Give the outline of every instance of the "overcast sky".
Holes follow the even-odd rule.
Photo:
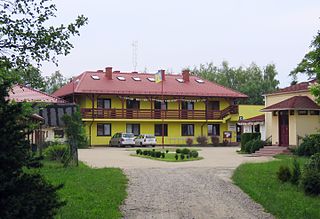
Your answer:
[[[261,67],[273,62],[276,66],[279,74],[278,78],[281,82],[281,87],[289,84],[291,80],[288,75],[308,50],[312,39],[320,28],[320,0],[227,0],[223,1],[209,0],[163,0],[159,1],[143,0],[72,0],[55,0],[58,10],[56,23],[67,23],[73,21],[78,14],[83,14],[89,18],[89,24],[81,29],[81,36],[71,40],[75,47],[67,57],[59,57],[59,67],[52,64],[44,64],[42,70],[44,75],[48,75],[58,70],[67,77],[75,76],[87,70],[98,70],[110,66],[117,70],[128,72],[134,71],[132,59],[132,41],[138,41],[137,52],[137,71],[155,72],[159,69],[165,69],[179,74],[182,68],[198,66],[202,63],[213,62],[219,66],[224,59],[232,66],[248,66],[251,62],[255,62]]]

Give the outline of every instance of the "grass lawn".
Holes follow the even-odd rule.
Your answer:
[[[281,183],[277,178],[276,173],[281,165],[287,165],[292,168],[293,157],[282,155],[284,156],[278,156],[279,160],[277,160],[265,163],[254,163],[243,164],[238,167],[233,175],[233,179],[236,185],[237,185],[245,192],[257,202],[261,204],[266,210],[278,218],[295,218],[299,219],[306,218],[320,218],[320,197],[311,197],[305,195],[302,189],[289,183]],[[298,158],[301,168],[306,161],[306,158]]]
[[[127,195],[126,191],[127,179],[120,169],[114,168],[109,168],[93,169],[81,163],[78,168],[74,167],[63,168],[60,163],[44,161],[44,167],[40,170],[47,180],[56,185],[61,183],[65,185],[59,192],[62,199],[67,201],[67,205],[61,208],[57,214],[57,218],[121,218],[122,216],[119,207]]]
[[[155,160],[161,161],[172,162],[185,162],[199,160],[203,159],[203,157],[192,158],[188,159],[185,157],[184,161],[183,159],[182,161],[179,154],[179,158],[177,161],[175,158],[175,153],[167,153],[165,156],[165,158],[157,158],[149,156],[139,155],[135,154],[131,154],[131,156],[134,156],[144,158]]]

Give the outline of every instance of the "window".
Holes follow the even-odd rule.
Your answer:
[[[208,136],[220,136],[220,124],[208,124]]]
[[[64,130],[60,129],[55,129],[54,132],[54,138],[64,138]]]
[[[111,107],[111,99],[104,99],[101,98],[97,99],[97,107],[99,108],[110,109]]]
[[[140,107],[140,102],[134,99],[132,100],[127,99],[129,100],[126,100],[126,105],[127,109],[139,109]]]
[[[273,111],[272,114],[274,116],[278,116],[278,111]]]
[[[93,75],[91,76],[93,80],[100,80],[100,77],[96,75]]]
[[[319,111],[315,110],[310,110],[310,115],[319,115]]]
[[[192,102],[183,102],[181,103],[182,105],[182,109],[187,110],[194,110],[194,103]]]
[[[254,125],[254,131],[255,133],[259,133],[260,131],[260,125],[258,124],[256,125]]]
[[[135,81],[141,81],[141,78],[137,77],[133,77],[131,78]]]
[[[111,136],[111,124],[97,124],[97,136]]]
[[[136,136],[140,135],[140,124],[127,124],[126,128],[126,132],[129,133],[133,133],[135,137]]]
[[[155,78],[149,78],[151,77],[147,78],[150,82],[155,82]]]
[[[195,81],[201,84],[205,83],[204,82],[204,80],[200,79],[195,79]]]
[[[181,127],[182,132],[182,136],[194,136],[194,124],[182,124]]]
[[[290,115],[294,115],[294,110],[290,110]]]
[[[162,124],[155,124],[155,136],[162,136]],[[168,124],[163,124],[164,130],[164,136],[168,136]]]
[[[306,110],[298,110],[298,115],[308,115],[308,111]]]
[[[220,110],[220,102],[218,101],[209,101],[208,106],[209,110]]]
[[[117,79],[121,81],[125,81],[126,80],[125,77],[121,76],[118,76]]]
[[[184,80],[180,78],[175,79],[180,83],[184,83]]]

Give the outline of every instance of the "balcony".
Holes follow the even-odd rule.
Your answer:
[[[233,114],[238,114],[238,106],[232,105],[221,111],[219,110],[171,110],[149,109],[112,109],[86,108],[81,109],[82,118],[87,119],[93,119],[91,118],[100,119],[160,119],[173,120],[177,119],[194,120],[221,120],[227,116]]]

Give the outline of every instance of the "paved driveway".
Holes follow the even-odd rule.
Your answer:
[[[129,151],[123,148],[96,148],[92,149],[84,149],[79,151],[79,159],[94,167],[118,167],[123,169],[129,180],[128,190],[128,196],[121,208],[124,218],[136,219],[147,218],[172,219],[185,218],[189,219],[198,218],[202,219],[217,218],[242,218],[246,219],[251,218],[273,218],[273,216],[265,212],[261,206],[253,201],[237,187],[232,182],[230,178],[234,169],[243,162],[258,162],[270,160],[272,158],[262,157],[250,157],[236,153],[237,148],[201,148],[200,155],[205,159],[197,161],[176,163],[157,161],[130,156],[130,153],[135,153],[135,151]]]

